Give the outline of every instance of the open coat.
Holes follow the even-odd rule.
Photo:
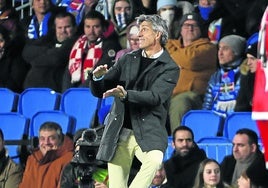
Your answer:
[[[127,54],[120,58],[116,64],[109,70],[101,81],[92,81],[91,87],[94,95],[101,97],[103,92],[118,85],[122,85],[128,92],[128,97],[126,101],[122,101],[118,98],[116,98],[111,110],[107,124],[104,131],[97,156],[97,159],[108,161],[112,159],[116,150],[120,132],[123,126],[125,109],[125,102],[129,107],[131,124],[137,142],[143,151],[159,150],[164,152],[167,146],[167,132],[165,128],[169,105],[170,97],[178,79],[179,70],[178,67],[166,51],[157,59],[150,64],[141,74],[138,74],[141,61],[141,54],[142,50],[138,50]]]

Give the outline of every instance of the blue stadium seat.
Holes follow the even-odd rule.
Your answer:
[[[76,122],[76,130],[83,128],[90,128],[91,124],[94,119],[97,112],[97,109],[100,107],[101,103],[101,99],[94,96],[89,88],[69,88],[69,89],[65,91],[62,95],[61,106],[61,110],[67,114],[70,115],[75,118]]]
[[[216,160],[220,163],[222,162],[223,158],[227,155],[233,154],[232,153],[232,141],[225,137],[219,137],[215,136],[213,137],[205,137],[200,139],[198,143],[197,143],[200,148],[204,149],[204,150],[206,153],[208,158],[212,158]]]
[[[23,91],[20,95],[18,107],[18,112],[22,114],[26,117],[30,119],[34,116],[33,115],[40,111],[51,110],[59,110],[60,105],[60,101],[61,95],[53,90],[52,90],[48,88],[28,88]]]
[[[224,136],[232,140],[237,130],[243,128],[248,128],[256,132],[259,138],[260,138],[259,130],[258,129],[256,123],[256,121],[251,118],[251,112],[234,112],[227,116],[224,125]]]
[[[19,94],[16,93],[7,88],[0,88],[0,113],[12,112],[16,112],[17,111],[17,107],[18,103]]]
[[[0,127],[2,130],[4,134],[5,143],[6,147],[8,150],[9,155],[15,162],[20,163],[19,158],[20,152],[18,152],[19,146],[24,145],[28,145],[31,143],[26,141],[28,141],[29,124],[29,120],[21,114],[13,112],[9,112],[11,113],[0,113],[0,120],[1,122]]]
[[[42,124],[48,121],[55,122],[61,125],[63,133],[71,136],[74,134],[75,128],[75,121],[72,117],[61,111],[55,111],[40,111],[35,114],[32,118],[30,124],[30,137],[32,138],[34,137],[38,137],[39,129]]]
[[[222,131],[223,117],[220,116],[216,114],[209,110],[190,110],[183,116],[182,121],[182,125],[184,125],[192,129],[192,130],[194,134],[195,141],[198,142],[201,138],[211,136],[215,136],[220,135]]]
[[[206,152],[207,157],[212,158],[216,160],[220,163],[226,155],[228,155],[232,153],[232,143],[228,138],[215,136],[210,136],[212,137],[205,137],[201,138],[197,144],[198,146]],[[168,160],[172,155],[174,151],[174,149],[172,145],[173,140],[172,136],[169,136],[168,139],[168,146],[165,152],[164,157],[164,161]]]
[[[165,161],[169,159],[172,155],[174,150],[173,145],[172,147],[173,138],[174,137],[170,136],[168,138],[168,146],[165,152],[163,161]]]

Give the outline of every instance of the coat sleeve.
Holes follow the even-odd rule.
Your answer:
[[[213,91],[213,88],[215,85],[216,74],[213,74],[210,79],[208,83],[207,91],[206,91],[203,104],[203,109],[206,110],[211,110],[216,96],[213,96],[212,89]]]
[[[8,173],[8,178],[7,176],[5,187],[10,188],[17,188],[22,179],[23,172],[21,167],[10,160],[9,163],[10,171]]]
[[[236,101],[236,105],[234,111],[250,111],[252,110],[250,104],[252,102],[251,99],[248,98],[250,89],[249,87],[251,87],[247,81],[247,79],[245,75],[242,75],[240,81],[240,87]]]

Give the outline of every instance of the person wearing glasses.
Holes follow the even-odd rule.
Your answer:
[[[180,75],[172,96],[169,115],[170,115],[170,121],[171,133],[174,129],[180,125],[183,115],[188,111],[194,109],[200,109],[202,106],[202,102],[210,76],[216,71],[217,59],[217,47],[210,42],[208,38],[204,38],[203,29],[203,23],[201,18],[198,14],[194,13],[190,13],[183,16],[180,21],[180,35],[179,39],[174,40],[170,39],[166,45],[166,49],[170,54],[173,59],[180,68]]]

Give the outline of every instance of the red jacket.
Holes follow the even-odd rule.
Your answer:
[[[27,160],[26,166],[21,184],[20,183],[19,188],[55,188],[58,186],[62,169],[67,164],[71,161],[73,154],[73,142],[69,137],[65,136],[63,144],[58,150],[52,150],[48,152],[44,157],[39,149],[29,156]]]

